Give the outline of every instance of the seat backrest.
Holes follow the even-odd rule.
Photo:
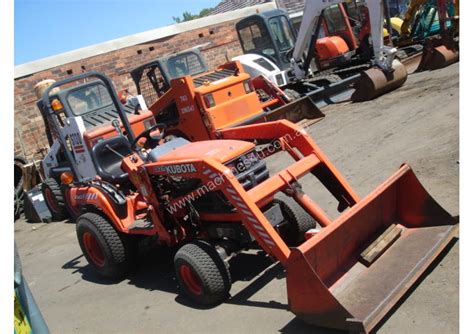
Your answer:
[[[131,146],[127,138],[123,136],[118,136],[112,138],[106,139],[94,145],[92,149],[92,158],[96,167],[98,175],[104,180],[113,183],[120,183],[126,181],[128,178],[128,174],[122,170],[121,166],[123,157],[130,155],[132,153]]]

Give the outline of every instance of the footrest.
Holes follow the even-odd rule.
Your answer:
[[[128,230],[142,230],[151,229],[153,228],[153,224],[152,222],[145,219],[140,219],[138,220],[137,220],[132,224],[128,227]]]

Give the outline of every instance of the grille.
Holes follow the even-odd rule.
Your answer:
[[[227,69],[223,69],[223,70],[216,71],[199,77],[193,79],[193,80],[195,87],[198,87],[202,85],[205,81],[212,82],[234,75],[234,70]]]
[[[89,113],[82,116],[83,121],[86,128],[87,129],[101,125],[105,124],[109,124],[115,119],[119,118],[118,112],[110,108],[100,109],[94,112]],[[133,115],[133,110],[126,106],[123,107],[128,116]]]
[[[147,105],[150,106],[154,104],[159,98],[168,88],[163,79],[157,66],[152,66],[145,69],[140,79],[139,85],[140,89],[140,93],[143,97]]]

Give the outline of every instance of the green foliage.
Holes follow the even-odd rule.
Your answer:
[[[201,10],[198,14],[193,14],[187,11],[186,11],[182,14],[182,18],[173,16],[172,19],[177,23],[185,22],[186,21],[190,21],[199,18],[207,16],[214,8],[210,7],[212,8],[205,8]]]

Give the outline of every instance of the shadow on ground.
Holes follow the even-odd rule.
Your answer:
[[[130,275],[121,280],[111,280],[100,277],[89,264],[84,264],[83,254],[63,264],[63,269],[72,270],[72,274],[80,273],[84,280],[98,284],[111,285],[126,281],[130,284],[142,289],[163,291],[177,295],[175,301],[184,306],[200,310],[211,309],[219,305],[204,306],[193,303],[180,293],[178,282],[175,276],[173,261],[175,250],[164,247],[155,247],[143,254],[137,264],[136,270]],[[231,275],[233,282],[241,281],[251,282],[223,303],[249,307],[268,308],[288,310],[288,304],[275,301],[262,302],[249,300],[273,280],[285,278],[285,270],[281,264],[273,262],[262,250],[255,253],[242,253],[230,260]],[[429,268],[371,332],[376,333],[382,326],[419,285],[436,267],[449,252],[458,240],[454,239]],[[281,333],[289,334],[294,333],[339,334],[346,332],[313,327],[296,318],[280,329]]]

